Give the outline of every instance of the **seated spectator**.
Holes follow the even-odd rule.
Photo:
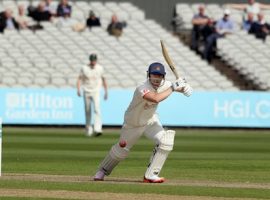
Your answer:
[[[50,12],[46,10],[45,9],[45,3],[46,2],[42,1],[38,4],[38,7],[36,8],[30,7],[28,8],[29,16],[33,18],[34,20],[38,22],[43,21],[50,21],[52,18],[52,16]]]
[[[11,9],[6,9],[4,12],[0,13],[0,33],[3,33],[5,29],[12,30],[17,30],[19,29],[19,25],[16,21],[12,15],[13,14]]]
[[[44,0],[45,4],[45,10],[51,12],[49,13],[53,16],[56,16],[56,7],[57,6],[53,5],[52,0]]]
[[[97,27],[101,26],[100,19],[97,17],[96,16],[94,12],[92,11],[90,11],[89,16],[89,18],[88,18],[86,23],[87,27],[91,29],[91,28],[96,26]]]
[[[71,16],[72,8],[68,3],[68,0],[61,0],[57,8],[57,16],[60,17],[68,16],[69,17]]]
[[[117,38],[121,36],[123,31],[123,29],[126,25],[126,23],[124,22],[119,22],[117,16],[115,15],[113,15],[111,19],[111,23],[108,25],[107,30],[109,34],[117,37]]]
[[[243,21],[242,25],[242,29],[247,31],[247,33],[250,29],[253,22],[254,22],[253,19],[254,16],[253,13],[248,13],[247,18],[247,19]]]
[[[230,18],[230,10],[226,9],[224,12],[224,15],[222,19],[218,20],[215,26],[215,33],[211,34],[207,39],[205,45],[204,53],[203,57],[210,63],[212,60],[214,53],[214,48],[216,44],[217,39],[223,37],[224,37],[228,34],[234,33],[233,32],[234,28],[234,24],[232,20]]]
[[[24,5],[19,5],[18,8],[18,16],[16,18],[17,23],[19,24],[19,28],[22,29],[27,29],[31,23],[31,21],[32,21],[30,17],[29,17],[25,14],[25,10]]]
[[[235,9],[243,10],[246,14],[246,16],[244,16],[244,19],[247,19],[247,15],[248,13],[252,13],[255,17],[256,16],[260,13],[262,9],[270,9],[270,4],[264,4],[256,2],[256,0],[248,0],[248,3],[243,4],[239,3],[241,4],[227,4],[227,6],[228,6]]]
[[[205,45],[205,41],[206,43],[208,37],[214,33],[215,33],[216,29],[215,28],[215,23],[216,23],[213,19],[209,18],[207,23],[202,30],[202,36],[204,45]]]
[[[267,23],[266,23],[264,19],[264,15],[261,13],[259,13],[258,16],[258,21],[257,21],[253,23],[252,23],[251,27],[249,31],[250,34],[254,34],[256,38],[261,39],[262,39],[264,42],[267,36],[270,32],[270,25]]]
[[[196,51],[198,54],[199,52],[198,50],[199,42],[201,39],[203,33],[203,29],[207,26],[209,19],[210,18],[206,15],[205,14],[205,7],[202,5],[200,5],[198,9],[198,14],[195,14],[193,17],[192,21],[193,27],[191,35],[191,49]]]

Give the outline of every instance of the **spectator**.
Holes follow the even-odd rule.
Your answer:
[[[207,24],[202,30],[203,41],[204,43],[204,45],[207,39],[211,34],[215,33],[215,23],[216,23],[213,19],[209,18]]]
[[[253,23],[252,23],[251,27],[249,31],[249,33],[254,34],[256,38],[261,39],[262,39],[264,42],[267,36],[270,32],[270,26],[269,24],[265,22],[264,17],[265,16],[261,13],[259,13],[258,16],[258,21],[257,21]]]
[[[107,30],[109,34],[117,37],[117,38],[121,36],[123,31],[123,28],[127,25],[125,24],[127,23],[118,21],[118,19],[116,15],[113,15],[111,19],[111,23],[108,25]]]
[[[45,4],[45,10],[51,12],[49,13],[53,16],[56,16],[56,7],[57,6],[53,5],[52,0],[44,0]]]
[[[91,29],[93,27],[97,27],[101,26],[100,19],[97,17],[96,16],[94,12],[92,11],[90,11],[89,16],[88,20],[87,18],[87,24],[86,22],[87,27]]]
[[[248,33],[250,29],[253,22],[254,15],[252,14],[254,13],[248,13],[247,18],[247,19],[243,21],[242,28],[242,29],[247,31]]]
[[[81,96],[81,84],[82,84],[85,108],[86,130],[86,135],[88,136],[92,136],[93,134],[93,129],[91,125],[91,102],[92,102],[94,109],[94,130],[95,136],[98,136],[102,134],[102,127],[100,107],[100,101],[99,99],[101,87],[102,83],[105,91],[104,96],[105,101],[107,98],[107,84],[104,75],[103,67],[101,65],[97,64],[97,55],[95,54],[91,54],[89,58],[90,62],[89,65],[86,65],[81,68],[80,74],[77,81],[77,92],[78,96]]]
[[[246,14],[251,13],[255,16],[256,16],[260,13],[261,9],[270,9],[270,5],[266,4],[264,4],[256,2],[256,0],[248,0],[248,3],[243,4],[239,3],[241,4],[227,4],[227,6],[228,6],[235,9],[243,10]],[[247,16],[244,16],[244,19],[247,19]]]
[[[25,14],[25,9],[23,5],[19,5],[18,8],[18,16],[16,18],[17,23],[19,24],[20,29],[27,29],[29,26],[32,20],[31,19],[31,18],[26,15]]]
[[[61,0],[57,8],[57,16],[60,17],[68,16],[69,18],[71,15],[72,9],[71,5],[68,4],[68,0]]]
[[[51,13],[47,10],[45,10],[45,3],[46,2],[42,1],[38,4],[38,7],[36,8],[30,7],[28,8],[29,12],[29,16],[33,18],[34,20],[38,22],[43,21],[49,21],[53,18],[52,17]]]
[[[234,28],[234,24],[232,20],[230,20],[230,10],[226,9],[225,11],[224,9],[224,15],[222,19],[218,20],[215,26],[215,33],[211,34],[207,39],[206,43],[205,44],[204,54],[203,57],[209,62],[211,62],[214,54],[214,48],[216,44],[217,39],[223,37],[225,37],[225,35],[230,34],[232,33]]]
[[[18,30],[19,29],[19,25],[16,21],[12,15],[13,13],[11,9],[6,9],[4,12],[0,13],[0,33],[3,33],[5,29],[12,30],[16,30],[14,29]]]
[[[209,19],[210,18],[206,15],[205,14],[205,7],[202,5],[200,5],[198,9],[198,14],[195,14],[192,20],[193,27],[191,35],[191,49],[197,51],[195,52],[199,53],[198,49],[199,43],[200,40],[203,35],[203,30],[208,23]]]

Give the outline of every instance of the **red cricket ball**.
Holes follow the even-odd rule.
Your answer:
[[[122,148],[124,148],[127,144],[128,143],[124,140],[122,140],[119,142],[119,146]]]

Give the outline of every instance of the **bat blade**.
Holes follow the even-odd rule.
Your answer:
[[[179,75],[177,71],[176,72],[176,68],[170,57],[166,48],[163,41],[161,39],[160,41],[162,49],[162,53],[165,60],[174,74],[177,80],[179,77]]]

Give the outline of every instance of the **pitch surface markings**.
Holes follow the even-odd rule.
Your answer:
[[[83,176],[57,175],[35,174],[10,173],[4,173],[0,179],[1,180],[23,180],[51,182],[94,182],[90,176]],[[166,182],[159,185],[187,186],[210,187],[236,188],[242,188],[263,189],[270,189],[270,183],[240,183],[218,182],[210,181],[192,180],[169,180]],[[143,183],[141,179],[129,178],[125,178],[107,177],[107,179],[106,180],[101,182],[101,183],[108,184],[145,184],[147,183]]]

